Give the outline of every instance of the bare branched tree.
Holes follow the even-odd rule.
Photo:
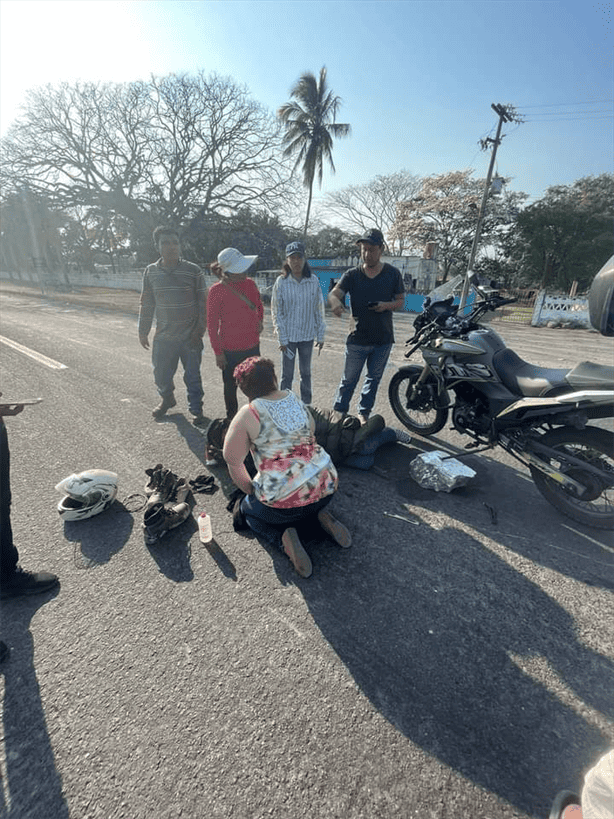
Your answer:
[[[396,219],[397,203],[407,201],[415,197],[422,185],[423,179],[403,169],[397,172],[385,175],[379,175],[365,184],[349,186],[329,193],[324,197],[323,208],[325,213],[336,220],[346,230],[362,233],[371,227],[377,227],[386,237],[391,252],[401,255],[405,249],[404,235],[391,235],[391,229]]]
[[[26,186],[35,195],[41,195],[53,206],[68,212],[74,208],[86,208],[96,212],[110,211],[130,221],[137,233],[147,233],[161,220],[180,227],[194,219],[217,214],[226,218],[248,206],[274,213],[292,195],[291,163],[283,158],[281,146],[282,131],[276,119],[233,80],[201,72],[196,75],[175,75],[127,84],[69,83],[29,91],[24,113],[2,141],[2,186],[7,195]]]

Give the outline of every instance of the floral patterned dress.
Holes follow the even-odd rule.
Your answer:
[[[338,480],[337,472],[328,453],[317,443],[310,429],[308,410],[294,393],[289,390],[285,398],[277,400],[255,399],[250,403],[250,409],[260,423],[259,435],[251,444],[253,458],[258,471],[253,480],[255,497],[264,504],[278,508],[294,508],[314,503],[336,491]]]

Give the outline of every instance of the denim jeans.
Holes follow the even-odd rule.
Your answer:
[[[332,493],[313,504],[294,508],[282,509],[265,505],[252,495],[245,496],[241,503],[241,509],[250,528],[256,535],[283,552],[282,535],[284,530],[304,521],[308,518],[315,515],[329,504],[333,497]]]
[[[222,370],[223,383],[224,387],[224,397],[226,412],[226,417],[231,419],[235,416],[238,410],[237,387],[234,377],[234,370],[238,364],[253,356],[259,356],[260,352],[259,345],[248,350],[236,351],[223,351],[226,359],[226,364]]]
[[[398,439],[395,432],[392,428],[386,427],[384,429],[366,439],[360,448],[359,451],[351,455],[343,461],[343,466],[347,466],[355,469],[368,470],[373,466],[375,459],[375,454],[379,447],[385,444],[394,442]]]
[[[337,411],[347,413],[349,410],[350,402],[360,377],[363,368],[366,362],[367,371],[360,397],[358,408],[358,414],[369,415],[374,405],[379,385],[383,375],[393,344],[377,345],[359,345],[346,343],[344,374],[338,388],[333,409]]]
[[[289,342],[286,347],[296,355],[291,358],[282,352],[281,360],[281,370],[282,374],[280,386],[280,390],[291,389],[294,375],[296,356],[298,354],[299,369],[300,375],[300,396],[303,403],[310,404],[312,399],[311,378],[311,362],[314,344],[313,340],[308,341],[296,342]]]
[[[184,370],[183,378],[187,391],[188,404],[191,412],[198,413],[202,411],[203,391],[200,368],[203,348],[203,343],[200,339],[195,346],[188,341],[169,339],[159,339],[154,336],[152,347],[152,360],[155,383],[159,393],[162,398],[168,397],[174,393],[174,377],[180,360]]]

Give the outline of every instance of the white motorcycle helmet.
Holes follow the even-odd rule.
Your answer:
[[[106,470],[92,469],[77,474],[73,474],[58,483],[55,488],[59,492],[66,493],[58,505],[58,511],[63,520],[83,520],[91,517],[103,511],[111,505],[117,496],[117,474]]]

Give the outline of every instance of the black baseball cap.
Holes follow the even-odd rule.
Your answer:
[[[384,246],[384,239],[383,235],[381,231],[375,228],[372,229],[367,230],[363,236],[358,239],[356,243],[359,244],[363,242],[369,243],[373,245]]]
[[[290,243],[286,247],[286,257],[296,254],[300,254],[301,256],[305,256],[305,248],[302,242],[295,241]]]

